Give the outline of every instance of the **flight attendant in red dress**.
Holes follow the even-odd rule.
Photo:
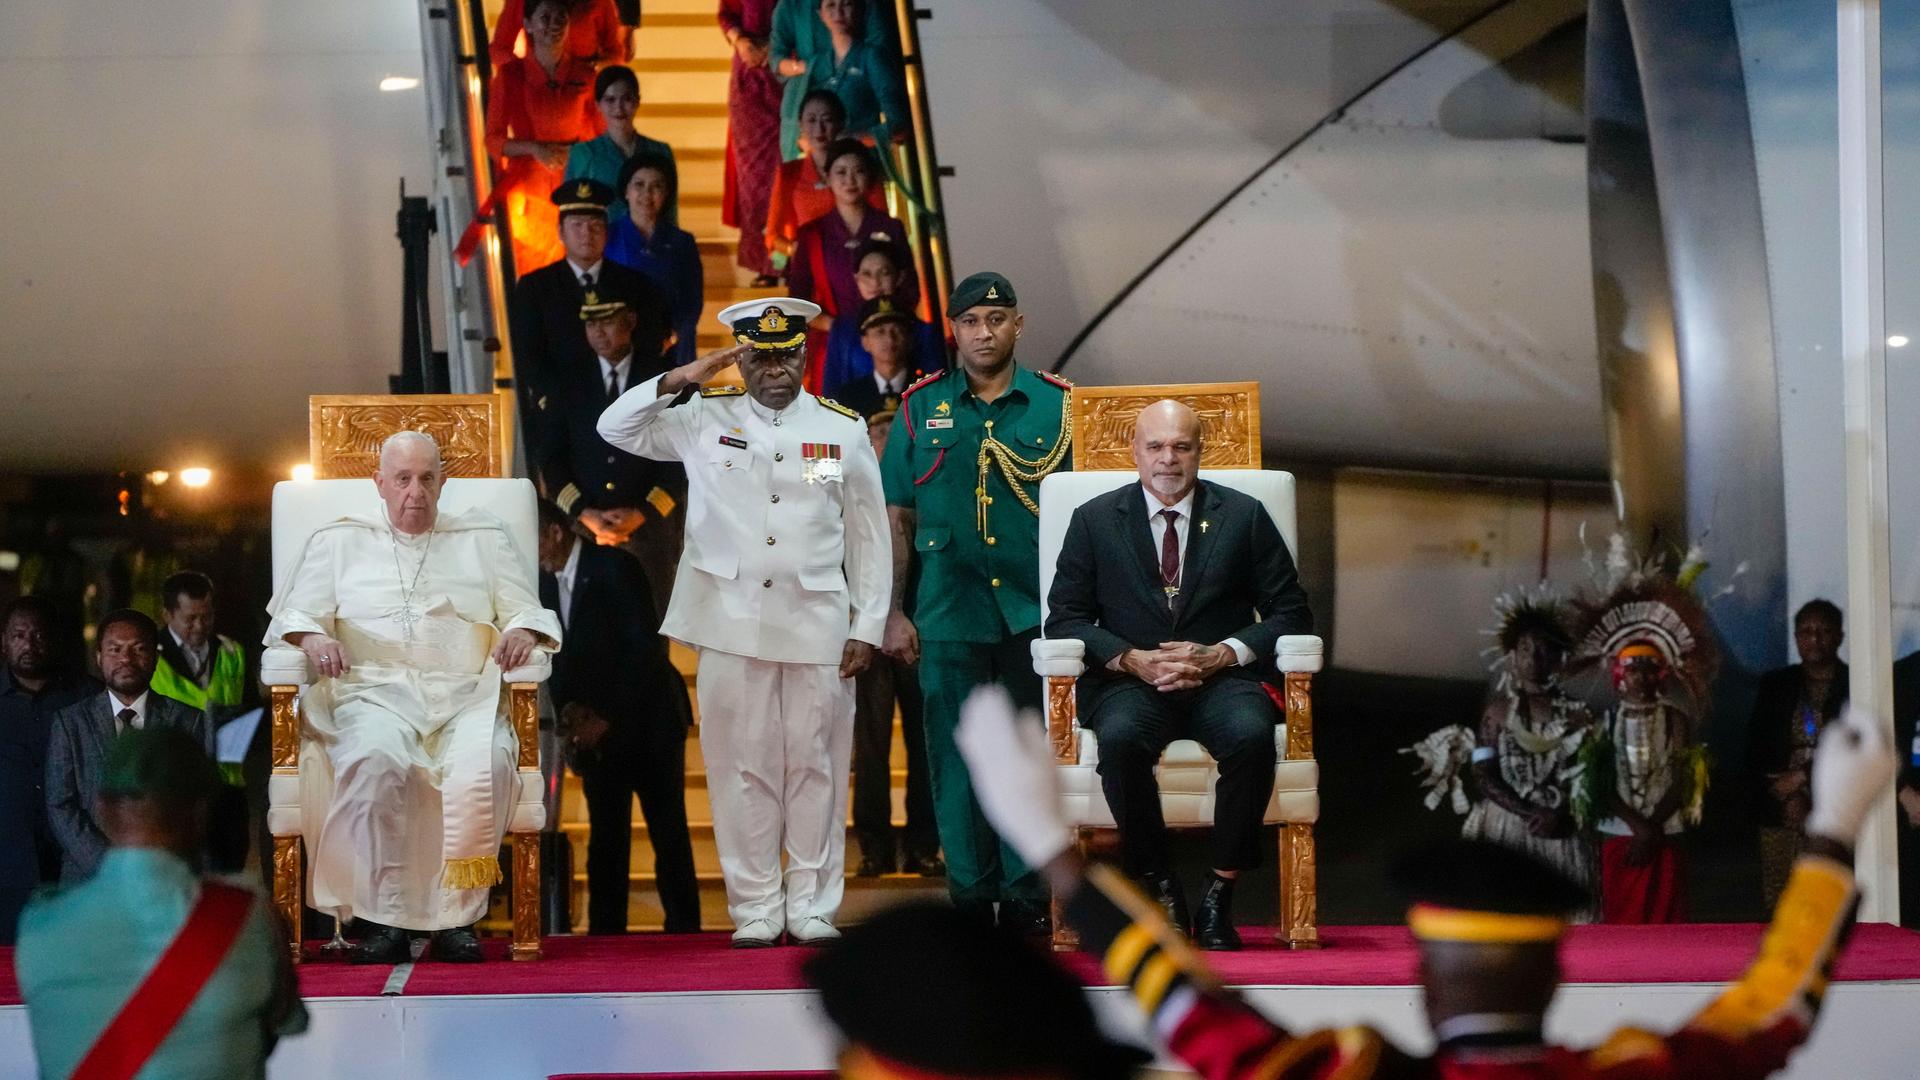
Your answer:
[[[768,42],[776,0],[719,0],[718,21],[734,52],[728,99],[729,118],[722,223],[740,229],[737,262],[759,276],[756,284],[774,284],[764,232],[776,173],[779,163],[780,109],[783,90],[768,64]]]
[[[499,163],[497,199],[506,207],[512,236],[516,272],[522,274],[555,261],[562,252],[551,193],[563,180],[568,152],[574,143],[598,137],[604,123],[592,97],[596,71],[592,59],[568,53],[569,25],[578,3],[567,0],[528,0],[526,27],[530,49],[525,57],[514,57],[500,67],[491,86],[487,120],[487,148]]]

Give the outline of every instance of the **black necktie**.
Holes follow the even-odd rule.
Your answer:
[[[595,283],[592,272],[583,272],[580,277],[580,281],[583,288],[590,287]]]
[[[132,708],[123,708],[116,716],[120,726],[118,730],[123,731],[133,728],[137,714]]]
[[[620,377],[617,370],[613,370],[608,373],[607,388],[608,400],[609,404],[616,402],[621,395]]]

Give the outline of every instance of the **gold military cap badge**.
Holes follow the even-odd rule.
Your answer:
[[[990,300],[999,299],[999,295],[997,291],[997,285],[991,285],[986,293],[984,298]]]
[[[588,182],[582,181],[577,187],[576,191],[578,197],[584,199],[590,197],[592,193],[591,188]]]
[[[784,332],[787,328],[788,324],[787,316],[777,307],[769,307],[763,313],[758,323],[759,332],[771,334]]]

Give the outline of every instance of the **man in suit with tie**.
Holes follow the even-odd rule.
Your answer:
[[[553,193],[565,257],[546,266],[522,274],[514,287],[509,314],[520,414],[524,418],[529,460],[540,461],[553,409],[542,409],[558,380],[570,373],[591,372],[596,365],[579,317],[587,289],[597,287],[603,297],[618,296],[637,314],[636,352],[650,365],[662,350],[669,318],[665,295],[642,273],[604,259],[607,237],[607,207],[615,198],[613,191],[598,181],[581,178],[568,181]]]
[[[1312,632],[1311,614],[1290,553],[1265,507],[1245,494],[1198,479],[1203,431],[1191,408],[1168,399],[1149,406],[1138,415],[1132,449],[1140,480],[1076,508],[1061,549],[1049,599],[1046,637],[1079,639],[1086,645],[1087,671],[1078,684],[1078,715],[1098,737],[1102,788],[1120,830],[1124,865],[1168,911],[1169,918],[1184,931],[1189,926],[1184,894],[1172,873],[1154,768],[1168,744],[1179,737],[1197,740],[1219,763],[1214,830],[1214,869],[1192,927],[1203,949],[1237,949],[1241,944],[1230,917],[1233,880],[1262,861],[1261,824],[1274,781],[1276,706],[1263,687],[1279,637]]]
[[[627,388],[653,379],[671,366],[659,351],[666,330],[663,322],[643,322],[643,315],[629,299],[596,286],[585,290],[576,314],[593,358],[590,363],[554,374],[545,397],[545,445],[542,457],[536,460],[544,490],[599,545],[624,546],[640,560],[652,590],[654,610],[666,610],[681,550],[687,482],[684,468],[679,463],[654,461],[612,447],[597,432],[598,417]]]
[[[78,881],[91,876],[108,846],[107,837],[96,816],[100,789],[109,750],[121,732],[131,729],[175,728],[187,732],[210,754],[213,749],[212,729],[205,714],[150,690],[158,658],[159,628],[147,614],[124,608],[107,614],[98,627],[96,660],[107,689],[68,706],[54,715],[47,753],[46,795],[49,826],[62,852],[62,882]]]
[[[627,925],[632,799],[637,793],[653,850],[657,885],[668,933],[691,933],[700,930],[700,905],[685,802],[685,743],[690,717],[685,680],[671,664],[641,564],[623,550],[584,542],[560,507],[542,500],[539,547],[541,602],[559,615],[566,633],[548,684],[568,747],[570,764],[582,778],[591,826],[587,858],[590,933],[624,933]]]

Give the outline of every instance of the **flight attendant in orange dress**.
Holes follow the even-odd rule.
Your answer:
[[[500,66],[491,87],[487,119],[487,147],[499,164],[496,198],[506,207],[512,237],[516,272],[522,274],[555,261],[562,255],[551,192],[563,181],[568,152],[574,143],[598,137],[604,123],[592,99],[596,71],[592,59],[568,53],[568,29],[579,0],[528,0],[526,22],[529,52]]]
[[[593,59],[597,63],[622,63],[628,60],[630,28],[623,24],[614,0],[585,0],[571,21],[567,38],[567,49],[573,55]],[[499,15],[489,47],[491,61],[496,71],[517,56],[516,47],[526,20],[527,6],[524,0],[507,0]]]

